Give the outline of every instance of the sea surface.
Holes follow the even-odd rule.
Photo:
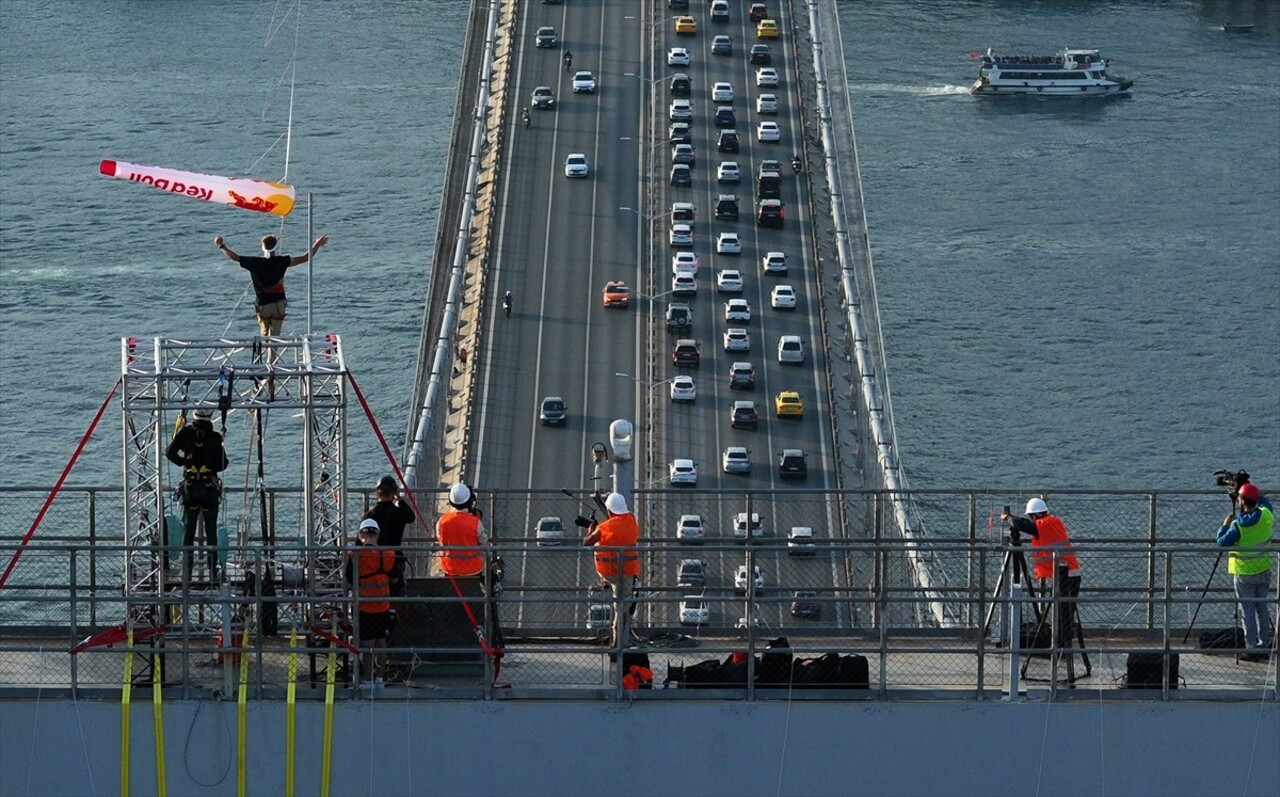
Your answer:
[[[840,0],[840,9],[902,460],[914,487],[1210,487],[1213,469],[1246,467],[1263,486],[1280,484],[1280,4],[1257,2]],[[289,182],[314,195],[315,231],[332,237],[314,265],[314,329],[343,335],[348,361],[395,451],[404,439],[460,64],[466,0],[118,2],[5,0],[0,6],[0,485],[53,484],[118,374],[121,336],[248,337],[256,331],[245,274],[213,249],[214,234],[244,253],[278,225],[266,217],[179,198],[98,176],[101,158]],[[1100,102],[986,101],[964,93],[977,71],[970,52],[986,49],[1049,52],[1065,46],[1097,47],[1137,86],[1129,99]],[[116,484],[121,480],[120,417],[113,405],[70,478],[72,484]],[[364,422],[353,412],[348,458],[352,484],[370,484],[387,469]],[[306,268],[289,274],[290,332],[305,328]],[[305,247],[306,215],[297,211],[283,223],[286,251]],[[1226,34],[1216,27],[1226,19],[1256,23],[1251,34]]]

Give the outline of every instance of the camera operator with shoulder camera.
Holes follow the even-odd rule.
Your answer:
[[[1238,500],[1238,509],[1225,517],[1217,535],[1217,545],[1229,549],[1229,568],[1243,617],[1246,645],[1250,652],[1241,657],[1244,661],[1267,662],[1272,641],[1273,629],[1269,604],[1272,599],[1271,569],[1273,555],[1267,550],[1272,539],[1274,516],[1270,502],[1255,485],[1248,482],[1248,474],[1242,471],[1225,481],[1219,476],[1219,484],[1231,487],[1234,504]]]
[[[1014,516],[1004,511],[1001,518],[1007,522],[1011,531],[1010,536],[1012,545],[1020,545],[1020,535],[1025,534],[1031,537],[1033,569],[1034,578],[1046,580],[1054,577],[1059,600],[1054,626],[1055,645],[1066,647],[1069,643],[1071,624],[1075,609],[1074,601],[1078,597],[1081,583],[1080,564],[1074,552],[1063,521],[1050,513],[1043,498],[1036,497],[1029,500],[1026,506],[1027,517]]]
[[[606,497],[604,505],[609,517],[602,522],[587,521],[588,532],[583,541],[584,546],[597,546],[594,558],[597,573],[608,582],[613,596],[613,639],[610,645],[615,646],[630,639],[630,612],[625,604],[633,591],[634,583],[640,573],[640,561],[637,548],[639,533],[638,520],[629,512],[625,496],[615,492]],[[580,518],[574,522],[581,527],[586,519]]]

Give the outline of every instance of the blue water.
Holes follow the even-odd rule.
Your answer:
[[[1204,487],[1217,467],[1247,467],[1263,484],[1280,484],[1280,6],[1264,2],[938,2],[885,0],[840,3],[903,461],[916,487],[979,485]],[[0,484],[51,484],[117,377],[121,335],[204,338],[255,333],[245,275],[211,246],[216,233],[244,252],[275,226],[260,216],[159,194],[96,174],[100,158],[117,158],[207,172],[282,179],[289,106],[289,64],[297,54],[289,181],[315,196],[316,231],[333,237],[315,264],[315,329],[342,333],[352,368],[395,449],[404,434],[424,300],[468,3],[458,0],[304,3],[299,27],[289,6],[249,2],[6,2],[0,18]],[[1047,51],[1066,45],[1100,47],[1138,87],[1128,100],[1100,103],[991,103],[962,93],[976,71],[967,53],[987,47]],[[113,406],[70,481],[79,484],[120,482],[119,415]],[[352,481],[371,484],[386,468],[357,416],[349,455]],[[305,274],[293,273],[288,332],[305,326]],[[305,216],[296,212],[284,226],[286,250],[305,245]],[[1249,36],[1214,29],[1223,14],[1259,25]]]

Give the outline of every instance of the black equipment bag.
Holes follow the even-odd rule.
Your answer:
[[[721,665],[721,680],[720,685],[726,687],[746,687],[748,680],[748,668],[749,662],[745,657],[740,661],[734,662],[734,655],[730,654]]]
[[[869,664],[865,656],[858,654],[848,654],[840,658],[837,678],[841,686],[848,688],[863,689],[869,689]]]
[[[756,678],[756,686],[765,686],[786,685],[790,680],[793,663],[793,656],[787,637],[779,637],[768,642],[765,651],[762,655]]]
[[[1242,629],[1237,627],[1214,631],[1206,631],[1200,636],[1197,647],[1201,649],[1241,649],[1246,647],[1245,637]]]
[[[830,652],[819,657],[808,659],[798,659],[794,661],[792,671],[793,684],[795,688],[830,688],[837,685],[839,670],[840,657],[838,653]]]
[[[1163,684],[1164,658],[1163,654],[1150,652],[1137,652],[1128,654],[1124,689],[1161,689]],[[1179,654],[1174,652],[1169,654],[1169,689],[1177,689],[1178,683]]]
[[[711,688],[720,684],[721,678],[722,662],[717,659],[703,661],[692,665],[683,666],[680,681],[685,688]]]

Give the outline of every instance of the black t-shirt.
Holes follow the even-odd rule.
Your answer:
[[[406,525],[413,522],[416,518],[414,510],[402,499],[398,501],[379,501],[367,512],[366,517],[376,520],[379,526],[378,546],[397,547],[401,546]]]
[[[270,257],[248,256],[240,256],[239,265],[250,273],[256,296],[256,304],[261,305],[286,299],[283,279],[292,259],[286,255],[275,255]]]
[[[184,426],[172,440],[166,452],[167,458],[176,465],[186,468],[198,468],[203,467],[215,472],[222,472],[228,465],[221,434],[214,430],[211,421],[197,420]]]

